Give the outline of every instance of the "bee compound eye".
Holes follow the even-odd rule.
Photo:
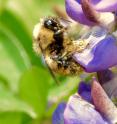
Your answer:
[[[55,22],[55,21],[51,19],[48,19],[44,21],[44,26],[49,29],[54,31],[57,30],[57,22]]]
[[[46,25],[51,26],[52,24],[52,20],[48,20],[44,23],[46,23]]]

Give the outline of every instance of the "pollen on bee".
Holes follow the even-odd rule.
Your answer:
[[[85,39],[81,39],[73,42],[75,47],[76,51],[79,52],[83,51],[87,46],[89,42],[89,41]]]
[[[53,61],[49,56],[46,56],[46,60],[49,66],[50,65],[51,65]]]
[[[41,50],[40,49],[40,48],[37,41],[33,41],[33,49],[37,55],[39,55]]]

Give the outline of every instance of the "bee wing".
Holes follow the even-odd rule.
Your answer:
[[[88,39],[91,38],[89,39],[94,40],[96,37],[96,39],[105,37],[106,36],[108,32],[106,28],[98,26],[96,26],[92,28],[91,29],[90,31],[85,33],[81,38],[82,39]]]
[[[65,28],[69,26],[72,22],[72,21],[62,18],[59,18],[60,24],[64,26]]]
[[[102,27],[96,26],[97,27],[93,27],[91,30],[91,31],[88,32],[82,36],[80,40],[83,40],[84,42],[88,42],[88,45],[80,52],[78,52],[74,53],[73,57],[75,60],[77,62],[81,65],[86,69],[86,71],[91,72],[95,69],[94,68],[98,69],[95,67],[97,65],[93,64],[97,62],[97,59],[96,61],[95,59],[96,62],[93,61],[93,63],[90,64],[90,62],[92,62],[92,61],[94,57],[95,51],[97,49],[95,49],[101,40],[102,41],[105,37],[106,39],[106,37],[108,33],[107,29],[106,29]],[[76,41],[79,42],[79,40]],[[99,62],[98,64],[100,64]]]

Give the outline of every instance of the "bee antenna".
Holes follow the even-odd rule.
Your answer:
[[[67,22],[71,23],[73,22],[65,18],[61,17],[58,18]]]
[[[57,85],[61,84],[60,83],[57,79],[55,75],[49,66],[46,61],[45,61],[49,71],[52,77],[53,78]]]

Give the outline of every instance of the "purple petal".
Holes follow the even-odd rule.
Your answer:
[[[53,114],[52,120],[52,124],[64,124],[64,120],[63,115],[66,105],[65,103],[61,103],[61,105],[60,103]]]
[[[76,0],[77,2],[81,4],[81,0]]]
[[[95,9],[101,12],[112,12],[117,10],[117,0],[91,0],[91,3]],[[81,0],[78,2],[80,3]]]
[[[105,84],[110,81],[114,78],[114,74],[111,70],[107,69],[102,71],[97,72],[98,79],[101,85]]]
[[[94,3],[94,5],[100,2],[102,0],[90,0],[93,5]],[[77,2],[81,4],[81,0],[76,0]]]
[[[84,69],[88,72],[95,72],[99,71],[104,70],[115,65],[117,65],[117,41],[115,37],[111,35],[106,36],[106,32],[103,29],[103,28],[98,29],[99,27],[97,29],[95,32],[95,27],[92,31],[93,34],[94,31],[94,35],[92,34],[90,36],[87,40],[89,40],[89,46],[84,50],[80,53],[78,53],[74,54],[74,58],[80,65],[84,67]],[[103,30],[101,31],[100,29],[101,29]],[[94,36],[95,34],[97,36]]]
[[[116,80],[115,75],[111,70],[107,69],[108,70],[105,70],[97,72],[97,74],[98,80],[101,85],[107,94],[110,98],[116,98],[117,96],[117,78]]]
[[[90,0],[93,5],[95,5],[99,3],[99,2],[103,0]]]
[[[112,12],[117,10],[117,0],[98,0],[98,1],[100,1],[98,2],[94,5],[94,7],[95,9],[102,12]],[[91,3],[94,3],[96,1],[97,1],[97,0],[92,0],[94,2]]]
[[[102,85],[103,88],[106,92],[108,96],[112,99],[116,99],[117,97],[117,78],[113,78],[113,79],[106,83]]]
[[[115,16],[117,16],[117,10],[115,13]]]
[[[82,9],[80,2],[79,4],[80,0],[79,2],[75,0],[66,0],[66,10],[68,15],[74,20],[82,24],[93,25],[94,25],[94,23],[88,20],[84,14],[84,13]]]
[[[117,78],[115,74],[110,70],[108,70],[108,69],[103,71],[97,72],[98,79],[101,85],[109,97],[113,99],[116,98],[117,98]]]
[[[68,102],[64,112],[64,123],[67,124],[109,124],[109,123],[105,121],[101,115],[95,110],[94,106],[85,101],[79,97],[78,96],[76,93],[75,95],[71,96]]]
[[[86,82],[82,82],[79,84],[78,91],[78,92],[83,99],[89,102],[93,101],[92,100],[91,95],[91,85],[89,84],[84,83]]]
[[[115,105],[113,103],[109,98],[99,83],[94,79],[93,78],[92,90],[91,92],[94,104],[97,110],[98,109],[107,119],[107,120],[113,124],[117,123],[117,109]]]
[[[101,13],[98,12],[110,12],[117,11],[117,1],[115,0],[92,0],[88,2],[88,0],[65,0],[66,2],[66,11],[69,16],[74,20],[82,24],[89,25],[91,26],[96,24],[100,22],[100,20],[98,20],[99,16]]]
[[[110,90],[110,94],[109,94],[111,98],[112,99],[116,99],[117,97],[117,77],[114,78],[114,79],[109,82],[108,83],[108,84],[103,86],[106,90],[107,88],[110,89],[109,92]],[[109,88],[109,87],[110,87],[111,88]]]

